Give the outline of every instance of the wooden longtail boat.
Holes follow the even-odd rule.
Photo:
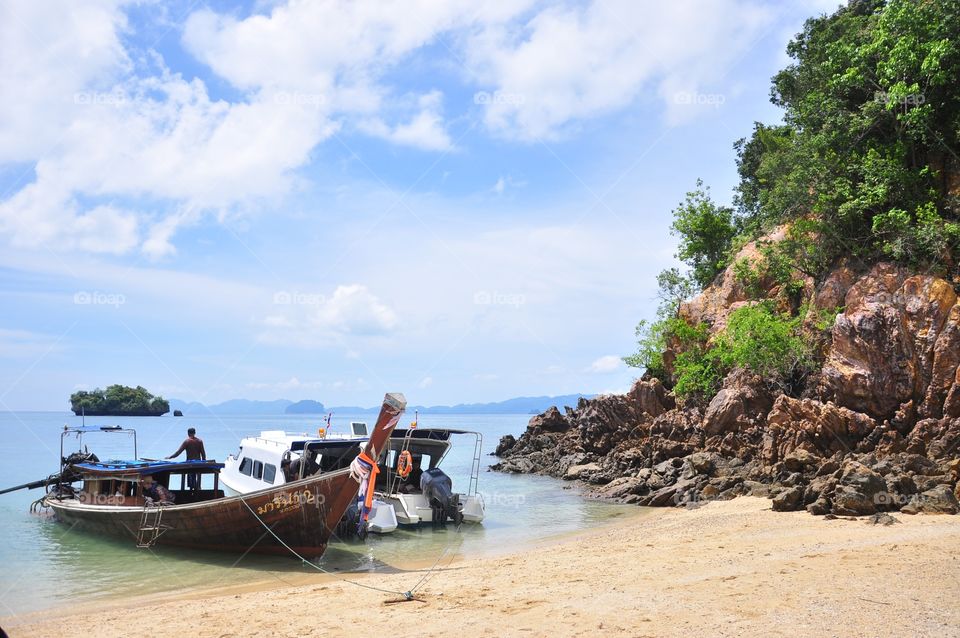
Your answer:
[[[349,505],[357,499],[359,483],[351,474],[349,468],[316,474],[286,484],[236,496],[227,496],[219,489],[218,474],[223,465],[212,461],[150,462],[137,460],[128,462],[85,462],[70,465],[67,469],[84,482],[81,492],[70,489],[54,490],[42,499],[41,506],[50,508],[57,519],[77,530],[134,540],[140,546],[158,544],[241,553],[289,554],[288,547],[304,557],[313,558],[321,556]],[[375,428],[363,450],[371,458],[376,458],[386,445],[405,407],[403,394],[386,394]],[[172,491],[176,504],[151,504],[144,499],[142,481],[146,475]],[[183,489],[191,475],[200,475],[199,490]],[[202,489],[204,474],[214,478],[213,489]],[[180,490],[170,489],[171,478],[180,474]]]

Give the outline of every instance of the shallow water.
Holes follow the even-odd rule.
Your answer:
[[[205,587],[235,586],[275,578],[279,584],[296,582],[317,569],[293,559],[252,555],[243,556],[161,547],[139,549],[130,541],[103,539],[70,529],[46,516],[29,514],[29,504],[44,492],[40,489],[0,495],[0,616],[9,616],[63,604],[75,605],[104,598]],[[502,434],[522,432],[530,415],[420,415],[420,427],[445,427],[482,432],[483,440],[479,489],[486,503],[486,519],[482,524],[436,530],[426,527],[399,530],[387,536],[371,535],[366,541],[333,542],[318,565],[332,572],[393,571],[453,559],[506,552],[555,536],[595,526],[614,518],[635,513],[637,508],[587,500],[561,482],[543,477],[508,475],[485,471],[494,460],[490,455]],[[207,416],[87,419],[87,425],[122,425],[137,428],[139,456],[157,458],[174,452],[189,426],[196,427],[210,458],[221,460],[237,449],[240,439],[267,429],[314,432],[320,419],[308,416]],[[36,412],[0,413],[0,489],[38,479],[58,470],[61,431],[65,424],[78,425],[81,419],[68,413]],[[472,436],[459,436],[442,467],[453,478],[455,491],[466,491],[474,445]],[[132,457],[133,441],[126,435],[100,434],[84,437],[84,443],[102,459]],[[345,431],[351,420],[375,421],[375,415],[335,414],[332,429]],[[67,452],[76,450],[76,440],[65,442]],[[411,573],[412,585],[420,576]]]

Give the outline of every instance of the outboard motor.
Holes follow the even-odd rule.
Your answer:
[[[421,490],[431,507],[434,526],[444,526],[448,517],[458,525],[462,524],[463,516],[460,510],[459,495],[452,492],[452,480],[440,468],[432,468],[422,472],[420,484]]]

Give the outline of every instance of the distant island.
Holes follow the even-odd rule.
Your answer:
[[[186,414],[248,415],[323,414],[328,412],[352,414],[375,413],[379,407],[343,406],[325,407],[322,402],[311,400],[306,400],[295,402],[285,399],[266,401],[235,399],[217,404],[208,405],[198,402],[188,402],[171,398],[170,405]],[[406,411],[411,414],[415,411],[433,414],[537,414],[554,405],[576,406],[581,398],[592,398],[596,395],[579,393],[558,396],[518,397],[498,402],[429,406],[416,405],[407,407]]]
[[[100,416],[160,416],[170,411],[169,402],[161,397],[153,395],[140,385],[135,388],[116,384],[108,386],[105,390],[97,388],[92,391],[77,391],[70,396],[71,408],[75,415]]]
[[[317,401],[311,400],[301,400],[286,407],[284,411],[285,414],[324,414],[326,410],[323,404]]]

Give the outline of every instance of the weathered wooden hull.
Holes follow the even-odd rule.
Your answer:
[[[290,554],[284,543],[302,556],[312,558],[321,556],[350,503],[356,499],[359,485],[346,469],[310,477],[294,482],[239,496],[227,497],[191,504],[163,506],[159,525],[164,531],[156,539],[157,544],[242,553]],[[58,520],[74,529],[99,535],[123,538],[136,542],[144,511],[143,507],[89,504],[76,499],[61,499],[51,496],[45,500]],[[388,395],[367,447],[367,452],[376,456],[375,450],[382,450],[403,411],[404,401],[401,395]]]

